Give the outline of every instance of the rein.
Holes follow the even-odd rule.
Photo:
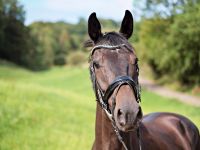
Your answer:
[[[132,89],[135,95],[136,99],[136,100],[139,104],[141,100],[140,97],[140,88],[139,83],[134,81],[130,76],[120,76],[116,77],[113,81],[108,87],[106,91],[103,91],[100,86],[96,78],[95,71],[94,63],[92,60],[92,56],[96,50],[103,48],[106,49],[115,50],[124,47],[130,51],[132,52],[132,51],[129,47],[124,44],[119,45],[114,46],[108,45],[98,45],[93,48],[90,54],[90,58],[91,62],[90,67],[91,78],[93,83],[93,87],[95,92],[97,102],[101,105],[102,109],[104,110],[108,117],[111,121],[115,132],[119,140],[122,144],[125,149],[125,150],[129,150],[128,149],[124,141],[116,124],[114,117],[114,112],[116,101],[116,96],[119,90],[122,85],[129,85]],[[112,98],[112,107],[110,111],[108,101],[111,96],[114,92],[114,96]],[[139,127],[138,126],[137,135],[139,139],[139,149],[141,150],[141,146],[140,133]],[[137,71],[139,71],[138,68]]]

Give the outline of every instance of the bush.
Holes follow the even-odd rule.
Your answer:
[[[60,55],[56,55],[54,59],[54,64],[57,65],[61,65],[59,66],[64,65],[66,64],[66,54],[58,54]]]
[[[76,51],[78,52],[74,52],[70,54],[69,55],[67,61],[68,59],[68,64],[76,66],[80,65],[88,61],[87,60],[86,54],[80,51]]]
[[[169,33],[170,20],[166,19],[158,18],[155,18],[151,19],[147,19],[143,21],[142,20],[139,36],[140,41],[139,46],[143,49],[139,50],[138,49],[140,58],[148,64],[152,69],[156,78],[158,78],[163,75],[166,71],[165,69],[161,68],[162,65],[166,65],[162,63],[163,59],[163,56],[167,55],[166,44],[166,38]]]

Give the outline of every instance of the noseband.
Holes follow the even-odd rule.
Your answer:
[[[90,67],[91,78],[93,83],[93,87],[95,92],[97,102],[99,102],[99,103],[104,111],[105,111],[108,117],[111,121],[114,129],[119,140],[122,144],[124,146],[125,150],[128,150],[127,147],[124,142],[117,126],[116,125],[114,117],[114,112],[116,100],[116,96],[119,89],[122,85],[129,85],[133,91],[136,98],[136,101],[139,103],[141,101],[140,96],[140,88],[139,83],[134,81],[130,76],[120,76],[116,77],[113,81],[108,87],[106,91],[103,91],[98,82],[96,78],[95,71],[94,63],[91,58],[95,51],[102,48],[106,49],[115,50],[124,47],[130,51],[132,52],[132,51],[129,47],[124,44],[120,44],[122,45],[113,46],[107,45],[99,45],[94,47],[91,52],[90,57],[91,60]],[[112,106],[111,111],[109,107],[108,101],[111,96],[115,91],[117,91],[116,92],[112,98]],[[141,150],[140,137],[140,133],[138,129],[139,144],[140,150]],[[137,71],[139,71],[138,68]]]

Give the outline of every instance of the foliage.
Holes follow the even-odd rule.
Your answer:
[[[26,63],[25,60],[25,56],[27,52],[28,48],[28,36],[29,38],[28,29],[25,27],[24,22],[24,11],[22,5],[19,4],[17,0],[0,0],[0,58],[3,58],[14,62],[22,65]]]
[[[85,53],[78,51],[76,52],[71,53],[68,57],[68,63],[71,65],[75,66],[83,64],[83,63],[87,62],[87,57]]]
[[[69,53],[76,51],[84,51],[83,46],[84,41],[88,38],[87,33],[87,23],[82,17],[77,24],[72,24],[64,22],[58,22],[54,23],[48,22],[35,22],[27,27],[24,24],[25,16],[24,18],[25,13],[21,4],[19,4],[18,0],[0,0],[0,58],[2,58],[11,61],[29,68],[33,70],[40,70],[47,69],[54,65],[66,65],[66,58]],[[107,20],[101,19],[106,28],[116,27],[119,24],[112,20]]]
[[[170,22],[167,20],[159,18],[155,19],[147,19],[142,21],[139,34],[140,41],[141,43],[139,44],[143,45],[144,50],[143,51],[139,53],[141,58],[145,61],[151,66],[154,71],[155,75],[159,77],[161,75],[162,71],[158,66],[159,65],[165,65],[161,62],[164,55],[168,55],[166,49],[165,51],[166,43],[166,38],[168,34],[169,30],[168,29]]]
[[[66,63],[65,58],[67,51],[69,48],[69,43],[64,41],[69,40],[67,31],[63,28],[59,28],[59,26],[57,25],[53,25],[52,23],[48,23],[38,22],[30,25],[30,30],[31,38],[33,43],[32,47],[34,52],[32,58],[32,62],[36,64],[34,65],[30,65],[30,67],[35,67],[32,69],[36,69],[38,70],[48,68],[55,64],[56,65],[62,65]]]
[[[51,23],[49,22],[36,22],[32,24],[28,27],[30,27],[31,38],[33,42],[32,46],[31,46],[33,50],[31,62],[35,63],[30,65],[30,68],[37,70],[49,68],[54,65],[63,65],[67,63],[68,62],[73,65],[77,65],[81,63],[86,60],[84,54],[80,52],[85,50],[83,47],[83,43],[88,39],[87,32],[87,28],[86,21],[82,18],[81,17],[79,21],[77,24],[73,24],[62,22]],[[116,26],[117,23],[111,20],[102,20],[107,29],[114,25]],[[75,54],[71,54],[71,53],[75,52]],[[65,59],[68,58],[69,60]]]
[[[184,1],[180,0],[143,0],[136,3],[138,4],[143,2],[143,17],[141,21],[135,23],[135,28],[133,36],[130,40],[130,42],[135,42],[139,50],[136,49],[138,56],[151,67],[154,73],[156,78],[168,76],[172,81],[176,80],[186,85],[200,85],[199,71],[200,63],[200,48],[199,41],[200,33],[199,29],[200,23],[200,0],[188,0]],[[49,22],[35,22],[28,26],[24,26],[25,13],[21,4],[16,0],[0,0],[0,58],[2,58],[19,64],[33,70],[41,70],[48,69],[55,65],[64,65],[68,62],[72,64],[82,63],[85,59],[81,52],[84,51],[83,44],[88,38],[87,33],[87,23],[85,19],[80,18],[78,23],[72,24],[62,21],[53,23]],[[100,19],[103,31],[117,31],[119,28],[119,23],[112,20]]]
[[[96,103],[89,77],[89,73],[88,69],[82,68],[76,68],[64,67],[54,68],[47,71],[39,72],[31,72],[15,66],[7,65],[4,62],[4,65],[0,65],[0,138],[1,136],[0,145],[0,149],[17,150],[23,150],[27,149],[34,150],[36,149],[41,150],[61,150],[65,149],[67,150],[78,149],[87,150],[91,148],[94,138],[95,109]],[[200,110],[199,108],[186,105],[179,102],[158,96],[150,92],[143,90],[142,93],[142,108],[145,114],[146,113],[157,111],[165,111],[176,112],[185,115],[195,122],[200,129],[200,122],[199,118]]]
[[[60,55],[56,55],[56,57],[54,59],[54,64],[57,65],[61,66],[66,64],[66,59],[65,54],[58,54]]]
[[[168,48],[168,55],[164,56],[163,59],[163,64],[168,64],[168,68],[166,65],[165,67],[169,72],[169,74],[174,76],[175,78],[180,80],[182,83],[189,84],[200,84],[200,70],[198,69],[200,66],[200,27],[199,29],[200,23],[200,5],[198,6],[192,7],[192,8],[183,14],[177,15],[174,20],[174,22],[170,27],[170,33],[167,39],[168,41],[167,50]]]
[[[156,78],[160,78],[168,76],[171,81],[178,81],[183,84],[195,86],[196,85],[200,85],[200,78],[199,76],[200,72],[198,68],[200,67],[200,32],[199,28],[200,24],[199,20],[200,16],[200,5],[191,5],[187,4],[182,11],[182,13],[179,13],[173,16],[166,18],[161,17],[163,16],[155,16],[151,18],[142,20],[139,33],[139,47],[142,47],[141,51],[139,52],[140,56],[145,62],[149,64],[153,71]]]
[[[142,13],[143,17],[147,18],[151,17],[150,18],[158,16],[164,18],[172,17],[170,18],[172,18],[178,14],[183,13],[185,12],[185,8],[187,8],[187,6],[193,7],[200,2],[199,0],[143,0],[139,1],[135,1],[134,4],[137,10],[139,8],[141,12],[142,9],[143,15]]]
[[[81,46],[82,41],[84,41],[84,35],[86,34],[85,31],[86,29],[82,27],[85,23],[84,20],[80,20],[79,24],[73,25],[62,22],[53,23],[47,22],[36,22],[30,25],[31,32],[31,36],[33,40],[35,42],[33,46],[35,53],[33,57],[34,58],[33,62],[36,62],[41,64],[36,65],[37,69],[40,67],[44,66],[44,68],[48,68],[54,65],[62,65],[66,64],[66,57],[70,52],[79,50]],[[30,66],[33,67],[33,65]]]

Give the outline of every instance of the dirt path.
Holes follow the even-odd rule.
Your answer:
[[[152,81],[142,78],[139,79],[139,80],[142,87],[159,95],[170,98],[175,99],[184,103],[186,103],[190,105],[197,106],[199,106],[200,108],[200,98],[195,96],[194,96],[184,93],[170,90],[170,89],[160,86],[156,84]]]

